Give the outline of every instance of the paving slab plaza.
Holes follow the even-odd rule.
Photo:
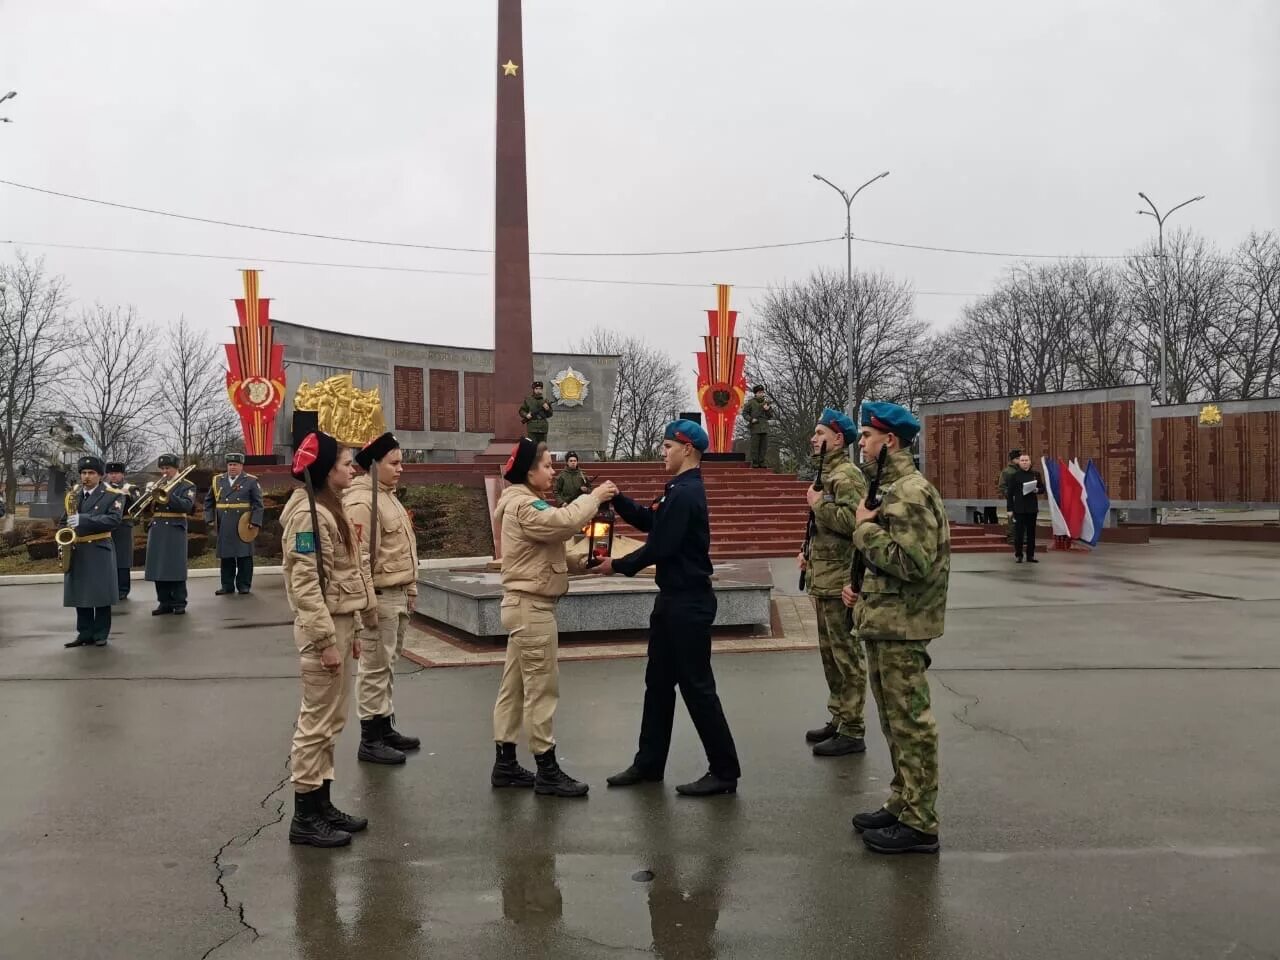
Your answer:
[[[792,650],[718,653],[714,667],[745,770],[738,795],[701,802],[676,796],[672,785],[703,773],[704,759],[681,706],[666,784],[609,792],[603,779],[629,762],[638,729],[644,662],[631,657],[565,662],[557,730],[564,767],[593,785],[583,802],[490,790],[491,709],[500,670],[492,661],[447,670],[402,663],[396,696],[399,724],[426,744],[402,769],[357,764],[354,718],[340,742],[335,800],[372,822],[344,851],[289,847],[286,757],[298,699],[296,660],[280,577],[259,576],[253,597],[214,598],[216,579],[192,580],[189,616],[150,618],[149,585],[140,582],[106,649],[62,650],[72,618],[56,585],[0,587],[0,956],[7,958],[552,958],[1099,957],[1135,959],[1280,956],[1280,548],[1273,545],[1166,541],[1144,546],[1108,546],[1095,555],[1047,553],[1035,568],[995,555],[955,557],[947,635],[934,644],[933,698],[941,735],[941,855],[887,858],[865,852],[848,818],[881,802],[891,773],[883,737],[872,729],[865,757],[814,759],[801,738],[824,717],[825,689],[793,566],[777,563],[779,617]]]

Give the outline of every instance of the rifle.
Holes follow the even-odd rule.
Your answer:
[[[888,447],[882,445],[876,459],[876,472],[870,482],[865,500],[866,506],[870,509],[878,509],[882,502],[880,494],[881,478],[888,455]],[[855,595],[860,593],[865,573],[866,563],[862,553],[855,548],[851,562],[850,577],[851,586]],[[848,619],[852,622],[852,610],[848,610]]]
[[[807,521],[806,533],[802,549],[802,555],[805,561],[804,566],[799,575],[799,588],[801,592],[805,592],[807,569],[810,557],[812,539],[816,529],[816,519],[813,509],[810,508]],[[827,448],[825,439],[820,446],[818,467],[813,485],[815,491],[822,491],[822,476]]]

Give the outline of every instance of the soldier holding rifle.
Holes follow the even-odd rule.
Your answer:
[[[526,398],[519,409],[519,415],[526,428],[526,435],[536,443],[546,442],[549,428],[547,421],[553,414],[552,408],[549,402],[545,400],[543,392],[544,386],[543,381],[537,380],[531,384],[531,395]]]
[[[909,445],[921,427],[909,410],[892,403],[867,402],[862,405],[860,447],[865,461],[877,460],[887,448],[879,475],[881,504],[859,504],[853,539],[861,580],[843,588],[842,599],[853,611],[856,632],[866,645],[870,686],[877,704],[882,731],[888,743],[894,775],[889,798],[881,809],[856,815],[852,821],[868,848],[877,853],[936,852],[939,848],[936,803],[938,788],[938,738],[926,672],[931,662],[927,643],[943,634],[950,563],[950,530],[940,494],[915,467]]]
[[[765,468],[767,464],[767,457],[769,433],[769,421],[774,418],[773,404],[766,394],[766,388],[762,385],[756,385],[753,389],[753,396],[744,406],[741,416],[748,425],[750,436],[750,465],[754,468]]]
[[[827,407],[821,414],[811,440],[819,480],[805,492],[810,508],[811,533],[806,541],[807,551],[798,558],[816,614],[820,653],[829,694],[827,706],[830,717],[824,725],[805,733],[816,757],[836,757],[865,752],[865,720],[866,661],[861,647],[850,627],[840,593],[849,582],[856,508],[867,490],[864,474],[850,461],[849,450],[858,435],[852,420],[843,412]]]

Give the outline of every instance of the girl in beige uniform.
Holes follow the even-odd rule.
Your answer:
[[[378,612],[378,630],[364,632],[356,685],[358,714],[361,727],[358,760],[386,764],[403,764],[406,758],[404,751],[420,749],[420,738],[402,735],[394,727],[393,685],[394,667],[401,654],[408,622],[416,601],[418,561],[416,538],[409,514],[396,495],[403,457],[397,438],[388,431],[357,452],[354,459],[367,474],[357,478],[346,492],[343,504],[356,531],[362,552],[368,553]]]
[[[558,767],[551,724],[558,701],[558,632],[555,616],[556,600],[568,590],[569,561],[565,545],[617,491],[609,480],[562,508],[552,507],[545,498],[551,493],[554,472],[546,445],[524,438],[515,446],[502,474],[511,485],[503,491],[495,510],[495,525],[501,536],[503,598],[501,602],[501,621],[509,636],[506,659],[494,712],[496,758],[490,781],[494,787],[534,787],[537,794],[570,797],[585,796],[589,785],[574,780]],[[537,764],[536,776],[516,761],[516,743],[523,725],[528,724],[531,748]],[[586,556],[573,558],[575,569],[585,569]]]
[[[305,489],[295,490],[281,514],[284,577],[290,606],[295,615],[293,635],[300,654],[302,700],[292,744],[290,770],[295,796],[295,810],[289,832],[290,843],[329,847],[349,844],[352,833],[366,828],[368,820],[343,813],[333,806],[329,795],[334,774],[334,747],[346,721],[353,660],[360,658],[360,629],[377,629],[377,608],[366,555],[362,552],[342,506],[342,492],[351,484],[353,473],[351,452],[325,433],[310,433],[299,446],[293,461],[293,476],[305,482]]]

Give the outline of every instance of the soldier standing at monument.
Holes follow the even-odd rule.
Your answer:
[[[851,630],[841,592],[849,582],[856,508],[866,494],[867,484],[863,472],[850,461],[849,451],[859,434],[852,420],[839,410],[825,408],[818,422],[810,442],[816,458],[825,444],[826,454],[821,464],[822,490],[806,486],[806,495],[815,523],[807,562],[803,552],[798,559],[802,570],[807,570],[807,586],[816,614],[820,653],[829,694],[827,706],[831,717],[825,725],[805,733],[815,756],[833,757],[865,753],[865,721],[866,661],[860,642]]]
[[[296,450],[291,473],[306,486],[293,492],[281,515],[284,578],[289,604],[294,616],[293,636],[300,655],[302,698],[291,747],[290,773],[295,803],[289,834],[290,843],[332,848],[349,844],[353,833],[365,829],[368,820],[338,811],[331,799],[336,742],[346,723],[352,672],[350,661],[361,657],[361,631],[377,631],[377,605],[367,560],[343,507],[342,496],[353,480],[352,455],[331,436],[320,432],[308,434]]]
[[[364,632],[357,677],[357,706],[361,732],[358,760],[387,764],[405,763],[405,751],[420,749],[420,738],[403,735],[394,728],[395,712],[393,701],[394,667],[401,654],[407,627],[417,599],[418,554],[412,519],[396,495],[403,468],[403,452],[395,435],[387,431],[360,450],[354,458],[366,474],[355,479],[344,496],[344,507],[354,527],[362,551],[368,554],[378,613],[377,630]]]
[[[122,492],[101,482],[104,469],[101,459],[95,456],[84,456],[78,462],[80,481],[64,498],[64,513],[58,524],[74,533],[74,542],[60,548],[72,551],[70,565],[64,576],[63,606],[77,608],[77,637],[63,645],[68,648],[90,645],[107,646],[112,619],[111,607],[119,595],[112,534],[122,519]]]
[[[221,584],[215,595],[250,594],[254,565],[254,542],[242,539],[240,531],[241,518],[248,512],[250,535],[262,528],[264,511],[262,494],[257,478],[244,472],[244,454],[229,452],[226,456],[226,473],[214,477],[204,502],[204,514],[207,525],[216,525],[216,552],[220,560]]]
[[[870,685],[877,704],[881,727],[889,746],[894,775],[888,801],[877,811],[857,814],[852,821],[867,847],[876,853],[938,852],[938,738],[926,672],[931,662],[927,643],[943,634],[950,563],[950,533],[944,505],[936,489],[918,472],[908,445],[921,427],[910,411],[893,403],[863,402],[860,446],[865,462],[875,461],[883,447],[889,451],[880,478],[881,505],[873,510],[863,501],[857,509],[853,545],[862,562],[861,582],[847,585],[841,594],[846,605],[853,608],[856,633],[866,643]]]
[[[1013,509],[1013,492],[1010,486],[1010,479],[1018,470],[1017,462],[1021,454],[1021,450],[1016,448],[1009,451],[1008,463],[999,476],[997,485],[1000,496],[1004,498],[1006,502],[1007,517],[1006,528],[1006,541],[1012,545],[1014,541],[1014,529],[1015,523]]]
[[[753,468],[767,468],[767,459],[769,432],[769,420],[774,418],[773,404],[766,395],[765,385],[756,385],[753,389],[753,396],[744,406],[741,416],[748,425],[750,433],[750,463]]]
[[[664,431],[663,454],[666,471],[674,476],[651,506],[643,506],[620,494],[614,499],[619,515],[628,523],[649,535],[644,546],[628,556],[604,560],[593,571],[605,576],[617,572],[631,577],[652,563],[659,592],[651,617],[643,712],[638,748],[631,766],[607,779],[610,787],[620,787],[663,779],[672,734],[677,686],[681,692],[708,759],[709,771],[699,780],[677,786],[678,794],[701,797],[735,792],[741,773],[735,745],[716,689],[711,663],[711,629],[718,607],[711,580],[709,513],[700,467],[702,453],[709,447],[709,436],[699,424],[683,419],[670,422]]]
[[[589,477],[580,469],[578,454],[573,451],[568,451],[566,458],[566,467],[558,475],[555,482],[555,495],[561,505],[566,505],[581,496],[589,493]]]
[[[519,408],[520,419],[525,424],[527,437],[536,443],[546,441],[549,428],[547,421],[553,414],[551,404],[543,398],[544,384],[539,379],[531,384],[532,391]]]
[[[158,604],[151,615],[185,614],[188,601],[187,585],[188,565],[188,516],[194,508],[195,485],[186,480],[173,483],[178,474],[178,458],[171,454],[163,454],[157,459],[162,475],[161,484],[173,484],[164,503],[153,502],[150,512],[144,578],[155,583]]]
[[[133,525],[126,515],[141,495],[139,489],[126,481],[126,465],[121,461],[106,462],[106,479],[109,484],[123,493],[122,505],[123,509],[121,521],[112,532],[120,600],[127,599],[131,588],[131,569],[133,562]]]
[[[500,618],[509,635],[505,662],[493,716],[496,761],[491,774],[492,787],[534,787],[537,794],[564,797],[585,797],[589,787],[566,774],[558,765],[552,725],[558,699],[558,628],[555,617],[556,600],[567,592],[570,561],[564,546],[617,491],[608,480],[587,495],[557,509],[544,500],[551,493],[554,471],[546,445],[524,438],[516,444],[504,467],[503,476],[511,485],[501,493],[493,518],[500,535],[503,594]],[[516,758],[516,743],[525,724],[529,729],[530,747],[537,763],[536,776],[520,766]],[[573,558],[575,569],[585,569],[586,555]]]

